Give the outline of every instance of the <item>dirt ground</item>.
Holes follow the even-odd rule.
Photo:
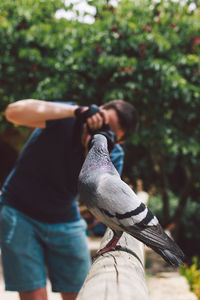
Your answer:
[[[189,291],[189,287],[187,281],[185,277],[181,276],[177,270],[169,266],[164,261],[161,257],[150,249],[146,249],[145,253],[146,257],[146,273],[147,283],[149,291],[149,300],[197,300],[197,298],[194,294]]]

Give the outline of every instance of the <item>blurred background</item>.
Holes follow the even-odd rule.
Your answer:
[[[126,153],[123,179],[137,191],[139,179],[142,184],[139,189],[149,194],[148,205],[158,217],[162,225],[175,238],[186,254],[189,262],[200,253],[200,175],[200,117],[200,2],[193,0],[155,0],[92,1],[30,0],[0,0],[0,7],[0,189],[15,161],[19,152],[30,133],[30,129],[13,126],[4,119],[4,110],[8,104],[20,99],[32,98],[46,100],[73,101],[82,105],[95,103],[99,105],[114,99],[123,99],[133,104],[139,113],[140,124],[137,133],[123,146]],[[197,269],[200,261],[195,258]]]

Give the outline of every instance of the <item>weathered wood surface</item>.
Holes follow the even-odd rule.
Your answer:
[[[125,250],[117,250],[106,253],[99,257],[94,261],[83,286],[76,300],[148,300],[148,294],[143,263],[144,263],[144,245],[124,232],[118,244]],[[113,234],[109,228],[105,234],[100,247],[101,248],[110,240]]]

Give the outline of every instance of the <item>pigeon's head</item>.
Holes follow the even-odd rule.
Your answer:
[[[100,133],[96,134],[93,136],[93,141],[96,143],[103,145],[107,145],[107,138],[103,135],[101,133],[99,134]]]
[[[107,148],[107,140],[105,136],[100,134],[96,134],[92,136],[88,144],[88,148],[91,149],[95,144],[95,147],[100,148]]]
[[[117,139],[116,135],[113,131],[109,130],[105,130],[107,131],[101,131],[94,135],[90,141],[89,144],[89,148],[90,148],[94,145],[99,148],[108,150],[110,153],[114,147],[115,144]]]

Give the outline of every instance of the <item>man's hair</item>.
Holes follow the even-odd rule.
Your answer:
[[[119,124],[121,128],[124,132],[124,134],[122,138],[123,140],[127,138],[132,135],[135,130],[137,129],[138,123],[138,115],[133,105],[125,101],[121,100],[112,100],[114,101],[107,102],[107,103],[103,105],[103,108],[107,110],[110,109],[114,109],[116,112],[119,120]]]

